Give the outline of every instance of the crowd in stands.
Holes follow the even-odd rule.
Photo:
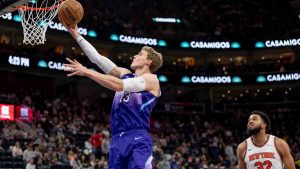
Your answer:
[[[184,62],[177,62],[174,66],[174,63],[168,63],[164,64],[164,65],[160,71],[160,72],[165,73],[179,72],[182,73],[193,73],[214,74],[253,74],[259,72],[259,73],[274,72],[285,72],[294,71],[298,70],[298,65],[297,63],[293,63],[282,61],[278,62],[278,60],[274,59],[267,63],[252,62],[252,63],[247,62],[245,63],[232,61],[231,63],[223,63],[213,62],[205,64],[199,65],[189,66]]]
[[[216,74],[247,74],[271,72],[282,72],[297,71],[299,68],[299,63],[296,61],[291,61],[284,59],[277,59],[269,60],[265,63],[260,60],[248,62],[244,59],[240,60],[233,60],[229,62],[224,63],[217,60],[204,63],[196,63],[192,65],[187,63],[183,59],[179,57],[176,61],[165,61],[163,67],[157,73],[181,74],[191,73]],[[90,62],[87,57],[80,53],[73,52],[58,53],[52,48],[45,49],[41,48],[35,48],[31,46],[23,46],[8,44],[0,43],[0,54],[7,55],[17,55],[37,58],[41,58],[51,59],[63,62],[66,57],[76,58],[78,60],[86,66],[88,66],[96,68],[95,65]],[[128,67],[131,63],[131,59],[134,54],[122,53],[127,56],[123,56],[122,57],[115,55],[109,57],[119,66],[124,67]],[[164,54],[165,57],[169,57],[168,53]],[[224,57],[223,60],[229,60],[229,58]],[[251,60],[251,55],[246,58]]]
[[[94,30],[103,36],[109,37],[112,33],[146,37],[150,37],[169,40],[183,40],[187,39],[196,40],[241,40],[253,40],[287,38],[295,37],[299,36],[298,7],[290,0],[265,1],[253,0],[246,0],[242,1],[234,0],[214,0],[210,1],[200,0],[166,0],[162,1],[156,0],[150,1],[142,0],[138,1],[126,0],[120,1],[116,0],[108,1],[98,1],[78,0],[83,4],[85,11],[85,16],[79,25]],[[180,23],[158,23],[153,21],[153,17],[172,18],[180,19]]]
[[[34,117],[32,122],[24,122],[18,121],[12,122],[0,121],[0,127],[1,131],[0,138],[0,168],[24,168],[28,169],[39,168],[103,169],[107,168],[110,139],[109,124],[109,107],[100,100],[98,105],[89,104],[85,101],[80,101],[75,97],[65,96],[57,94],[38,91],[37,90],[1,89],[0,94],[1,98],[7,101],[14,101],[20,104],[26,105],[32,108]],[[187,115],[189,114],[177,114],[174,116],[171,111],[165,114],[154,112],[151,121],[151,133],[154,141],[153,152],[154,160],[153,165],[155,169],[199,169],[212,168],[210,169],[232,168],[236,167],[237,159],[235,152],[237,145],[247,137],[246,130],[246,126],[248,115],[250,110],[234,109],[229,109],[220,114],[208,113]],[[277,111],[271,112],[266,111],[270,115],[272,122],[272,133],[285,139],[291,148],[293,156],[298,169],[300,166],[300,120],[296,112]]]
[[[5,101],[13,101],[33,108],[33,122],[24,122],[20,121],[12,122],[1,122],[1,149],[2,157],[8,159],[2,161],[1,167],[5,167],[14,166],[16,169],[16,161],[21,161],[18,159],[23,159],[24,165],[28,168],[33,165],[39,168],[70,168],[70,166],[74,168],[87,168],[92,165],[97,168],[104,168],[108,165],[106,162],[110,138],[108,129],[108,114],[99,115],[100,111],[82,103],[75,99],[63,97],[56,97],[49,93],[44,93],[22,90],[24,91],[10,92],[12,91],[1,92],[1,98]],[[8,151],[12,155],[7,155]],[[98,119],[95,117],[104,117]],[[20,168],[25,168],[21,166]]]
[[[243,1],[231,0],[215,0],[211,1],[199,0],[188,0],[184,1],[178,0],[168,0],[162,1],[156,0],[150,1],[133,1],[129,0],[121,1],[115,0],[107,2],[105,1],[87,1],[81,0],[85,7],[86,14],[81,24],[88,27],[96,28],[97,32],[101,32],[101,34],[108,35],[112,33],[121,33],[127,35],[157,37],[165,39],[175,39],[228,40],[241,39],[282,38],[289,37],[291,33],[297,34],[297,28],[299,23],[297,20],[298,13],[290,1],[283,0],[273,1],[269,1],[247,0]],[[181,23],[156,23],[151,19],[154,17],[177,18],[181,20]]]

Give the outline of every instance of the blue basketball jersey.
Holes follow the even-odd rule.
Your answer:
[[[157,101],[157,97],[148,91],[136,92],[119,91],[115,93],[115,94],[112,106],[111,117],[111,131],[113,135],[117,134],[121,132],[130,130],[135,129],[141,129],[145,130],[150,131],[150,114]],[[121,77],[121,79],[133,78],[135,74],[126,74]]]

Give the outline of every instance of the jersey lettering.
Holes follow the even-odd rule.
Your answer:
[[[251,155],[249,155],[249,161],[251,161],[264,158],[270,158],[275,159],[275,153],[267,152],[261,152],[263,153],[258,153]]]

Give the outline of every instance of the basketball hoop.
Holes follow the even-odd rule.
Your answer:
[[[46,39],[45,37],[47,29],[50,23],[57,14],[58,12],[58,7],[61,1],[62,0],[29,0],[29,1],[26,5],[19,7],[18,8],[19,13],[22,20],[21,22],[22,24],[24,36],[23,43],[26,44],[36,45],[43,44],[45,43]]]

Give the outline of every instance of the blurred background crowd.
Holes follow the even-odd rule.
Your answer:
[[[33,108],[33,122],[29,123],[20,121],[12,122],[0,122],[1,133],[0,140],[1,167],[6,168],[29,168],[34,165],[37,168],[70,168],[77,169],[92,168],[103,169],[107,168],[108,153],[110,140],[109,123],[109,107],[105,104],[110,100],[99,100],[100,104],[94,105],[88,104],[84,101],[80,101],[74,96],[57,95],[54,93],[49,93],[33,89],[13,88],[15,89],[1,89],[0,93],[1,99],[12,100]],[[238,144],[248,137],[246,133],[246,126],[249,110],[241,108],[228,108],[226,112],[218,113],[186,114],[177,114],[176,116],[171,112],[163,114],[154,111],[151,121],[153,141],[154,160],[153,164],[155,169],[179,169],[224,168],[235,168],[237,163],[236,150]],[[266,109],[265,111],[269,114],[272,122],[272,134],[279,136],[286,140],[290,146],[296,164],[299,168],[300,158],[300,120],[297,112],[278,109],[271,112]]]

